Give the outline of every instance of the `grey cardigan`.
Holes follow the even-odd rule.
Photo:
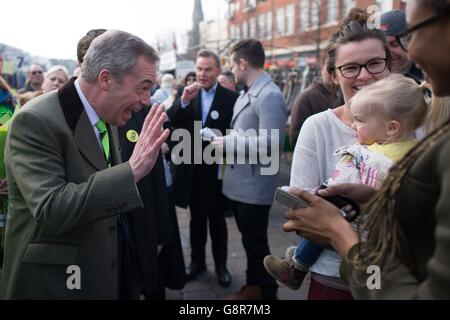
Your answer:
[[[287,117],[287,110],[285,100],[280,90],[272,81],[268,74],[264,72],[255,82],[246,93],[242,92],[235,104],[231,125],[232,130],[225,137],[225,151],[227,155],[226,166],[223,179],[223,193],[232,200],[250,204],[263,205],[271,205],[278,181],[280,156],[283,146]]]

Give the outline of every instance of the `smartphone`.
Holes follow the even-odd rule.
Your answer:
[[[351,222],[355,220],[360,214],[360,210],[359,206],[349,199],[339,195],[334,195],[336,196],[322,197],[322,198],[330,202],[340,209],[341,213],[345,219],[349,222]],[[328,188],[327,184],[322,184],[318,189],[319,190]]]
[[[309,207],[309,204],[305,201],[289,192],[289,187],[285,186],[277,188],[274,199],[276,201],[289,210],[292,210]]]

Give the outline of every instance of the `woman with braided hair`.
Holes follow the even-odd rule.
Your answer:
[[[450,291],[450,219],[450,122],[447,121],[428,136],[393,167],[378,192],[366,185],[345,184],[333,186],[318,192],[321,197],[339,194],[357,202],[367,214],[364,228],[368,233],[364,240],[354,231],[335,206],[322,198],[301,190],[293,192],[298,196],[310,203],[310,207],[289,212],[284,216],[289,220],[284,226],[285,231],[295,231],[317,244],[330,245],[344,258],[340,270],[341,275],[351,287],[353,296],[359,299],[450,299]],[[406,12],[409,29],[396,37],[408,51],[409,57],[419,64],[428,75],[434,92],[438,96],[450,95],[450,18],[450,0],[408,0]],[[381,272],[379,280],[371,283],[371,273],[379,268]]]

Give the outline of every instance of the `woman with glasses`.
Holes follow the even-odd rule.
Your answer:
[[[300,131],[294,152],[291,174],[290,186],[305,189],[314,189],[331,177],[338,159],[333,154],[340,147],[356,143],[357,139],[354,131],[351,127],[354,121],[348,106],[349,101],[361,88],[386,77],[389,73],[390,57],[390,52],[382,31],[375,29],[368,29],[366,25],[368,15],[360,9],[353,8],[344,20],[338,31],[331,36],[327,52],[327,70],[334,85],[340,87],[344,100],[344,105],[318,113],[308,118],[304,123]],[[338,253],[332,249],[325,249],[311,268],[311,282],[308,299],[352,299],[350,289],[339,276],[339,267],[341,259]]]
[[[340,273],[350,285],[355,298],[364,299],[446,299],[450,298],[450,186],[450,122],[446,121],[406,155],[397,165],[392,168],[381,189],[377,192],[368,186],[347,184],[337,185],[318,192],[322,197],[339,194],[359,203],[367,214],[363,232],[368,232],[364,240],[361,239],[361,233],[355,232],[342,216],[337,208],[325,200],[304,191],[294,191],[296,195],[310,203],[310,208],[286,213],[287,222],[284,226],[285,231],[296,231],[317,244],[331,245],[345,258],[342,263]],[[410,58],[420,65],[429,77],[434,93],[438,96],[450,96],[450,0],[408,0],[406,10],[409,30],[398,36],[399,40],[409,37],[407,48]]]

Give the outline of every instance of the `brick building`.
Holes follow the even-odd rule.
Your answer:
[[[282,66],[294,66],[307,62],[314,63],[317,59],[318,46],[322,50],[327,46],[329,36],[333,33],[342,17],[354,6],[365,9],[371,5],[377,4],[382,12],[394,9],[404,9],[405,0],[277,0],[228,0],[228,30],[229,38],[235,41],[246,38],[255,38],[261,40],[266,50],[267,63]]]

